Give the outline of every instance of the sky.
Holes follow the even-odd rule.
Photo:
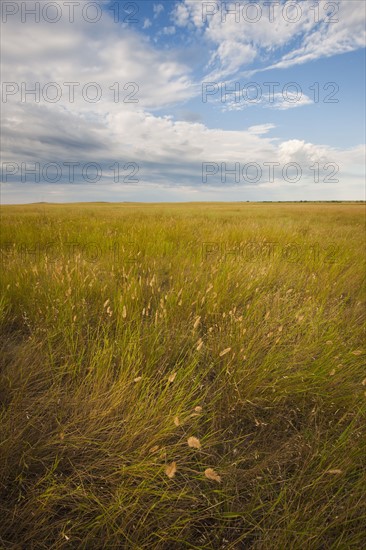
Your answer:
[[[8,1],[1,3],[1,61],[2,65],[1,110],[1,203],[8,204],[43,202],[112,201],[120,202],[365,200],[365,27],[366,3],[361,0],[293,0],[265,0],[226,2],[200,0],[158,1]]]

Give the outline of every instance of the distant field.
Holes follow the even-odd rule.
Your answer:
[[[243,203],[183,204],[98,204],[6,206],[2,208],[1,238],[2,266],[1,325],[3,334],[0,373],[0,548],[11,549],[217,549],[247,550],[365,549],[366,513],[365,204],[247,204]]]

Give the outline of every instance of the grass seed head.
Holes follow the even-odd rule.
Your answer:
[[[207,468],[204,472],[206,478],[215,481],[219,483],[221,482],[221,477],[216,473],[214,469],[210,468]]]
[[[176,373],[171,373],[173,374],[169,375],[168,380],[169,383],[173,383],[177,375],[177,372],[174,372]]]
[[[193,327],[194,330],[199,326],[201,318],[201,316],[198,316],[196,319],[194,324]]]
[[[173,461],[173,462],[167,465],[165,469],[165,472],[168,477],[168,478],[172,479],[175,475],[177,470],[177,465],[175,461]]]
[[[189,447],[197,449],[201,449],[201,444],[199,439],[193,436],[192,436],[188,438],[187,442]]]

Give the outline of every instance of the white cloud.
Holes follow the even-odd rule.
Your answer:
[[[163,31],[162,31],[164,35],[174,35],[176,31],[175,27],[173,26],[166,26],[168,27],[163,27]]]
[[[177,3],[175,7],[172,14],[173,19],[176,25],[180,27],[184,27],[188,25],[190,17],[190,12],[188,8],[185,4],[181,3]]]
[[[270,130],[275,128],[275,125],[271,123],[269,123],[265,124],[255,125],[248,128],[248,132],[252,134],[258,135],[262,135],[268,133]]]
[[[278,92],[270,94],[271,93],[263,93],[257,98],[243,98],[242,93],[237,93],[228,95],[228,99],[223,103],[222,110],[224,111],[240,111],[251,106],[259,106],[266,108],[277,110],[287,110],[313,104],[313,100],[304,93],[298,93],[287,91],[286,94]]]
[[[203,6],[206,2],[203,0],[183,0],[183,2],[177,2],[172,12],[172,17],[174,21],[177,26],[186,27],[186,26],[195,27],[199,29],[204,27],[204,21],[202,16],[202,12]]]
[[[110,167],[116,162],[122,163],[133,162],[138,163],[140,183],[133,185],[141,190],[148,184],[182,187],[186,186],[201,190],[203,185],[202,178],[203,163],[210,163],[218,169],[214,177],[208,177],[207,187],[225,188],[233,185],[229,176],[227,183],[223,185],[219,168],[225,162],[227,170],[232,170],[236,163],[240,163],[240,171],[249,163],[258,163],[264,175],[255,183],[240,181],[237,186],[265,186],[271,184],[266,174],[265,163],[278,163],[279,167],[274,184],[281,186],[288,184],[281,177],[283,167],[289,163],[296,163],[301,167],[302,178],[292,186],[308,186],[314,184],[314,163],[319,163],[320,177],[317,190],[328,189],[328,193],[348,185],[358,185],[359,194],[363,185],[363,163],[365,152],[364,145],[348,149],[338,149],[294,139],[281,142],[276,136],[268,137],[268,131],[276,129],[273,124],[256,125],[241,131],[211,129],[201,123],[176,121],[171,117],[157,116],[143,110],[117,112],[108,114],[97,123],[75,115],[59,111],[53,112],[42,106],[27,107],[23,114],[23,122],[17,125],[11,124],[4,128],[4,150],[3,161],[17,163],[38,161],[43,165],[48,162],[78,162],[82,165],[88,162],[98,162],[104,169],[101,187],[112,183]],[[338,182],[326,182],[324,178],[332,172],[332,166],[324,167],[329,164],[339,167]],[[85,184],[88,195],[90,186]],[[288,189],[288,198],[293,196]]]
[[[4,80],[17,83],[26,82],[30,88],[38,81],[41,87],[50,82],[57,82],[62,88],[62,100],[53,106],[74,111],[88,112],[92,110],[99,112],[133,108],[123,101],[132,89],[124,90],[124,85],[131,82],[138,86],[137,97],[139,101],[139,106],[150,109],[159,108],[188,99],[194,95],[194,85],[190,78],[190,67],[177,62],[173,52],[154,49],[148,39],[128,28],[122,28],[109,17],[99,22],[97,26],[93,26],[79,19],[72,24],[60,21],[56,26],[45,23],[31,23],[23,24],[9,20],[2,30],[2,61]],[[92,105],[83,99],[81,92],[84,85],[95,81],[102,89],[101,105]],[[68,89],[64,82],[76,82],[81,84],[75,88],[75,103],[68,102]],[[117,104],[113,102],[114,91],[109,88],[116,82],[120,83],[120,100]],[[16,103],[20,96],[20,92],[13,99]],[[168,34],[173,31],[169,27]]]
[[[152,23],[150,19],[149,18],[145,18],[144,21],[143,25],[143,29],[149,29],[147,28],[151,27]]]
[[[290,92],[289,91],[285,97],[282,93],[274,94],[274,101],[273,108],[281,110],[286,110],[307,105],[314,104],[311,98],[304,94],[303,93],[300,98],[296,93]],[[270,106],[272,104],[267,104]]]
[[[140,166],[138,190],[131,191],[131,197],[141,192],[140,201],[151,195],[156,198],[159,189],[169,189],[166,196],[186,196],[198,189],[200,197],[223,197],[219,188],[231,189],[230,184],[223,186],[219,174],[203,190],[202,181],[202,163],[231,163],[298,162],[307,169],[315,162],[323,163],[334,162],[340,165],[355,193],[363,188],[363,146],[343,150],[299,140],[282,141],[267,134],[276,127],[269,123],[253,125],[246,130],[238,131],[210,128],[201,122],[175,120],[172,116],[156,116],[156,110],[184,102],[196,93],[188,67],[176,60],[174,51],[158,50],[145,38],[125,26],[115,25],[110,15],[94,26],[80,20],[71,25],[63,21],[56,25],[8,22],[3,28],[2,44],[3,76],[5,81],[26,82],[30,88],[38,81],[42,86],[49,82],[58,82],[65,94],[60,101],[54,104],[41,99],[39,104],[31,100],[21,104],[19,94],[12,96],[2,107],[3,145],[3,162],[98,162],[107,170],[105,178],[98,186],[84,185],[86,199],[109,193],[111,197],[118,197],[122,187],[112,183],[110,166],[115,162],[137,162]],[[248,61],[256,54],[255,46],[236,37],[216,41],[218,61],[226,66],[226,70],[236,70],[244,58]],[[121,83],[120,90],[123,99],[132,89],[124,90],[124,83],[135,82],[138,86],[137,95],[139,103],[114,102],[111,87],[116,82]],[[5,184],[3,197],[27,196],[48,187],[19,184]],[[96,103],[87,102],[80,93],[81,88],[90,81],[98,83],[103,91],[102,99]],[[200,28],[198,3],[185,1],[185,7],[190,13],[190,24]],[[59,184],[49,187],[47,193],[63,191],[65,200],[76,195],[70,186]],[[65,82],[79,82],[73,103],[67,100]],[[344,182],[340,177],[340,184],[323,186],[342,195]],[[302,184],[311,186],[311,174],[307,173]],[[295,197],[286,186],[287,198]],[[272,185],[263,181],[256,186]],[[305,96],[302,104],[311,101]],[[277,108],[283,108],[278,100]]]
[[[285,68],[314,60],[323,57],[327,57],[356,50],[365,47],[366,41],[366,9],[360,9],[360,3],[356,0],[339,0],[339,11],[335,17],[340,21],[337,23],[327,23],[323,21],[310,32],[305,35],[300,47],[283,56],[281,60],[270,67]],[[326,5],[330,5],[325,0],[321,0],[320,7],[324,10]]]
[[[253,61],[256,55],[256,50],[249,44],[243,44],[229,40],[223,40],[209,62],[212,64],[218,57],[220,64],[220,70],[216,73],[211,74],[210,78],[214,80],[237,72],[241,66],[248,64]]]
[[[203,31],[203,35],[215,48],[211,59],[219,62],[214,70],[206,79],[220,79],[247,67],[255,59],[262,55],[278,58],[267,68],[283,68],[328,56],[355,50],[365,45],[365,12],[359,0],[341,0],[337,2],[319,1],[319,9],[317,13],[313,1],[292,3],[287,2],[269,3],[264,0],[257,0],[255,4],[257,12],[249,4],[247,0],[242,0],[230,3],[208,2],[204,0],[185,0],[174,7],[173,14],[176,24],[182,26],[191,25]],[[283,47],[290,47],[296,40],[296,48],[283,55]],[[225,12],[236,8],[236,14]],[[253,22],[257,13],[258,21]],[[340,8],[335,14],[338,4]]]
[[[154,4],[153,7],[154,18],[156,18],[164,11],[164,7],[163,4],[159,3],[160,4]]]

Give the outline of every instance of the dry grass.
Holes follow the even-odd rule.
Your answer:
[[[0,544],[7,549],[221,549],[361,549],[365,542],[366,389],[365,384],[365,209],[361,204],[226,204],[148,205],[120,204],[15,206],[2,208],[2,244],[3,264],[1,318],[3,337],[0,377],[1,418],[0,473]]]

